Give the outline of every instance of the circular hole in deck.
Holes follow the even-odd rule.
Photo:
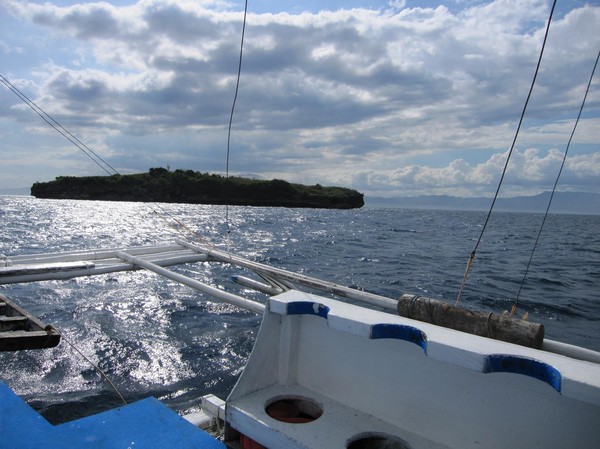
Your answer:
[[[411,449],[409,445],[400,439],[384,434],[365,434],[354,437],[346,447],[349,449]]]
[[[279,421],[289,423],[306,423],[311,422],[319,418],[322,414],[322,407],[314,401],[310,399],[301,397],[280,397],[273,400],[269,403],[265,409],[266,413],[271,417]]]

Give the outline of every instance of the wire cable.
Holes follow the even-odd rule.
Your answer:
[[[0,81],[41,118],[45,122],[56,131],[64,137],[81,151],[91,160],[110,176],[117,175],[122,176],[120,172],[110,164],[97,153],[79,139],[20,90],[4,76],[0,73]],[[171,227],[183,236],[199,240],[211,245],[202,235],[192,230],[174,216],[158,203],[153,202],[153,207],[147,206],[156,214],[166,222]],[[169,223],[164,216],[167,216],[177,224]],[[189,234],[186,236],[181,229]],[[123,179],[127,180],[129,178],[125,177]]]
[[[124,405],[128,405],[127,401],[125,400],[123,396],[109,377],[98,365],[93,362],[73,343],[68,339],[53,326],[48,324],[45,329],[46,331],[53,330],[60,334],[62,339],[73,349],[85,360],[100,374],[102,378],[106,380],[124,404]]]
[[[460,301],[470,269],[475,258],[479,246],[481,242],[489,221],[500,191],[508,166],[510,160],[515,147],[516,143],[525,115],[536,82],[544,52],[554,11],[556,4],[556,0],[554,0],[552,6],[547,23],[544,38],[534,74],[530,87],[517,127],[498,185],[482,229],[475,246],[469,257],[461,285],[455,302],[456,304]]]
[[[517,307],[521,292],[527,278],[534,255],[548,215],[559,180],[563,170],[570,146],[581,117],[592,82],[598,63],[600,56],[600,51],[599,51],[596,58],[582,101],[579,111],[565,149],[561,165],[554,183],[544,216],[542,221],[528,261],[524,275],[517,292],[513,306],[511,310],[511,316],[513,315]]]
[[[0,73],[0,81],[16,95],[50,126],[78,148],[104,171],[109,175],[118,174],[118,171],[100,156],[65,128],[55,119],[47,113],[32,100],[28,97],[15,86],[4,76]]]
[[[241,75],[243,56],[244,40],[247,20],[248,0],[245,0],[241,39],[239,55],[237,75],[235,91],[229,119],[226,156],[226,185],[226,189],[228,185],[227,181],[229,177],[230,145],[231,143],[231,135],[233,119],[236,104],[238,95]],[[230,233],[229,214],[229,206],[227,203],[226,206],[225,222],[227,231],[227,237],[229,238]],[[228,248],[229,246],[229,240],[228,242]]]

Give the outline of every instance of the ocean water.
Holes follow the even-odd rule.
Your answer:
[[[221,206],[56,200],[40,200],[28,197],[0,196],[0,253],[9,255],[167,243],[181,236],[162,218],[167,214],[214,243],[250,259],[390,297],[411,293],[453,301],[456,297],[469,254],[473,249],[486,216],[480,212],[413,210],[368,208],[347,211],[301,209],[229,207],[230,237],[226,239],[225,208]],[[202,394],[213,393],[225,398],[238,377],[251,350],[261,317],[215,301],[197,292],[142,270],[67,280],[0,286],[1,292],[54,327],[109,375],[128,401],[153,395],[180,413],[196,411]],[[519,315],[528,312],[530,320],[545,324],[547,337],[600,351],[600,216],[551,215],[548,219],[519,301]],[[89,364],[65,342],[52,349],[0,354],[0,378],[52,422],[63,422],[120,405],[120,400]],[[498,312],[511,308],[543,216],[535,214],[494,213],[467,281],[462,300],[469,307]],[[229,281],[231,274],[248,274],[224,264],[201,263],[178,266],[171,269],[262,302],[266,296],[242,288]]]

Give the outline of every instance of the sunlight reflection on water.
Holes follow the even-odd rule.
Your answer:
[[[197,410],[200,395],[214,392],[224,398],[240,374],[252,346],[261,317],[229,305],[217,303],[192,290],[145,271],[136,271],[69,280],[2,286],[0,291],[45,321],[55,325],[95,363],[105,370],[128,399],[155,395],[180,412]],[[251,259],[391,297],[407,292],[454,299],[482,217],[480,213],[370,209],[347,211],[239,207],[230,209],[233,251]],[[164,217],[173,216],[188,228],[225,248],[224,207],[217,206],[161,204],[156,214],[147,204],[133,203],[39,200],[29,197],[0,197],[0,254],[20,254],[165,243],[181,237],[175,229],[166,225]],[[536,268],[530,275],[532,283],[522,304],[530,310],[530,317],[547,325],[547,333],[554,338],[564,337],[571,342],[600,350],[600,331],[596,325],[600,315],[600,239],[597,232],[600,217],[554,217],[556,230],[565,230],[538,258],[551,266]],[[81,413],[93,413],[116,397],[85,360],[63,343],[50,350],[0,354],[0,377],[25,398],[35,400],[35,405],[60,422]],[[525,249],[535,216],[520,215],[497,217],[497,230],[491,230],[472,273],[464,301],[497,311],[507,307],[518,280]],[[229,276],[242,273],[226,264],[197,263],[170,268],[199,280],[263,302],[265,296],[232,283]],[[517,227],[507,233],[508,225]]]

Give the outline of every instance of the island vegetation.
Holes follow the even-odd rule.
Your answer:
[[[231,205],[294,207],[342,209],[359,208],[364,205],[363,194],[351,189],[340,187],[325,187],[318,184],[310,186],[290,183],[286,181],[277,179],[265,181],[240,177],[226,177],[219,175],[178,169],[173,171],[163,168],[151,168],[148,173],[124,175],[78,177],[61,176],[50,182],[35,182],[31,189],[31,194],[38,198],[91,200],[131,201]]]

